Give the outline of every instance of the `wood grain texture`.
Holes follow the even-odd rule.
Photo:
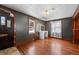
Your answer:
[[[67,41],[60,39],[48,38],[50,39],[41,40],[37,40],[32,42],[28,44],[24,43],[22,43],[18,45],[17,46],[18,50],[25,55],[79,55],[79,46],[68,41]]]
[[[78,7],[73,17],[72,16],[73,20],[73,43],[79,44],[79,5]]]

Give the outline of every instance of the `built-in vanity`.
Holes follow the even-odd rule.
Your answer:
[[[43,40],[47,38],[48,38],[48,31],[45,30],[45,26],[42,24],[38,24],[37,27],[37,32],[39,33],[38,37],[39,35],[39,39],[43,39]]]
[[[48,31],[40,31],[39,34],[40,39],[44,40],[44,39],[48,38]]]

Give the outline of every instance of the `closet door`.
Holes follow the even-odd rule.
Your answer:
[[[13,45],[14,36],[13,38],[14,33],[14,29],[13,31],[14,25],[13,27],[14,23],[13,25],[14,21],[13,23],[13,18],[9,16],[9,14],[1,10],[0,11],[0,49],[3,49],[13,46]]]

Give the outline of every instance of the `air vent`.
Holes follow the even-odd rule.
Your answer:
[[[42,17],[42,19],[48,19],[46,17]]]
[[[52,8],[52,10],[55,10],[55,8]]]

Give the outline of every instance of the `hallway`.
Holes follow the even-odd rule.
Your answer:
[[[60,39],[49,38],[49,39],[42,40],[38,40],[34,41],[31,43],[27,45],[26,43],[21,44],[16,47],[21,51],[19,52],[21,52],[25,55],[78,55],[79,53],[79,46],[75,44],[72,44],[71,42]]]

